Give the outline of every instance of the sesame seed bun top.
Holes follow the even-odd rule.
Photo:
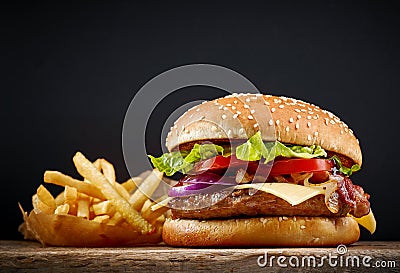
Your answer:
[[[257,94],[235,94],[205,102],[190,109],[186,112],[176,121],[167,136],[166,145],[170,152],[184,143],[216,140],[220,143],[228,140],[246,140],[260,130],[264,141],[272,141],[276,140],[285,143],[308,146],[313,144],[319,145],[326,150],[348,157],[358,164],[362,165],[362,156],[359,142],[350,128],[336,116],[330,112],[312,104],[296,99],[276,96]]]

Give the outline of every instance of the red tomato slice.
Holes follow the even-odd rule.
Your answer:
[[[224,171],[229,168],[233,169],[237,169],[241,167],[248,168],[254,168],[256,169],[258,165],[258,161],[245,161],[237,159],[235,155],[230,156],[226,157],[220,155],[216,156],[216,157],[201,161],[195,164],[194,168],[189,172],[192,173],[199,173],[207,171],[219,173]]]
[[[237,159],[235,155],[227,157],[219,155],[216,157],[201,161],[195,164],[194,168],[189,172],[192,174],[207,172],[222,173],[226,171],[228,167],[233,170],[236,170],[240,168],[246,168],[251,173],[258,172],[258,175],[263,175],[267,176],[269,171],[269,175],[274,176],[289,174],[293,173],[314,172],[316,180],[322,180],[316,176],[325,176],[324,171],[331,171],[334,166],[334,162],[332,160],[324,159],[287,159],[274,161],[272,169],[270,170],[270,165],[265,164],[261,164],[257,161],[245,161]]]
[[[270,175],[273,176],[288,174],[294,173],[313,172],[331,171],[334,166],[334,162],[332,160],[324,159],[288,159],[286,160],[279,160],[274,162]]]

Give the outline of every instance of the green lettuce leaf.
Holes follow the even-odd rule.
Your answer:
[[[326,157],[327,155],[324,149],[317,145],[305,146],[293,146],[285,145],[279,142],[279,141],[264,143],[261,136],[260,132],[255,133],[248,141],[241,145],[236,148],[236,157],[241,160],[250,161],[260,160],[263,158],[265,159],[265,163],[269,162],[273,160],[279,156],[288,157],[305,158]]]
[[[355,172],[361,169],[361,168],[358,164],[354,164],[351,168],[349,168],[345,166],[343,166],[340,160],[337,156],[333,156],[332,158],[335,162],[338,167],[339,167],[339,171],[343,173],[344,175],[349,176],[353,174],[353,172]]]
[[[312,145],[307,147],[286,145],[281,143],[278,141],[264,143],[259,131],[243,144],[237,147],[235,153],[238,159],[246,161],[256,161],[264,158],[266,164],[279,156],[288,157],[305,158],[326,157],[327,155],[325,151],[320,146]],[[213,144],[202,144],[204,145],[195,144],[191,151],[182,151],[167,153],[157,158],[150,155],[149,156],[154,167],[168,176],[175,174],[177,172],[188,173],[193,167],[194,163],[219,155],[228,156],[230,155],[229,149],[225,149],[221,146]],[[341,165],[341,171],[346,174],[356,171],[356,167],[349,169]]]
[[[194,163],[206,159],[211,158],[217,155],[224,155],[224,148],[221,146],[213,144],[202,144],[204,145],[195,144],[190,152],[186,151],[181,151],[166,153],[161,156],[157,158],[150,155],[149,156],[154,167],[163,172],[168,176],[172,175],[179,171],[185,174],[190,171],[193,167]]]

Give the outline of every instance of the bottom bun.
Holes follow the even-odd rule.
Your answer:
[[[323,217],[260,217],[258,218],[250,218],[219,220],[209,220],[167,219],[164,225],[162,235],[165,243],[172,246],[294,246],[335,246],[341,244],[350,244],[355,242],[359,239],[360,233],[358,223],[351,217],[339,217],[335,218]]]

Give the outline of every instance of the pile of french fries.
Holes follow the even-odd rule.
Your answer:
[[[92,163],[82,153],[77,152],[73,159],[74,164],[78,172],[84,180],[78,180],[57,171],[45,171],[44,176],[44,182],[63,186],[64,190],[55,197],[41,184],[32,198],[33,210],[28,214],[20,207],[24,217],[24,223],[20,226],[20,230],[24,235],[26,239],[35,239],[45,245],[74,246],[107,246],[130,245],[149,243],[157,243],[161,241],[161,230],[168,208],[164,206],[154,206],[158,203],[149,199],[162,181],[162,173],[156,170],[146,172],[138,177],[133,177],[123,183],[117,182],[113,165],[106,160],[101,158]]]

